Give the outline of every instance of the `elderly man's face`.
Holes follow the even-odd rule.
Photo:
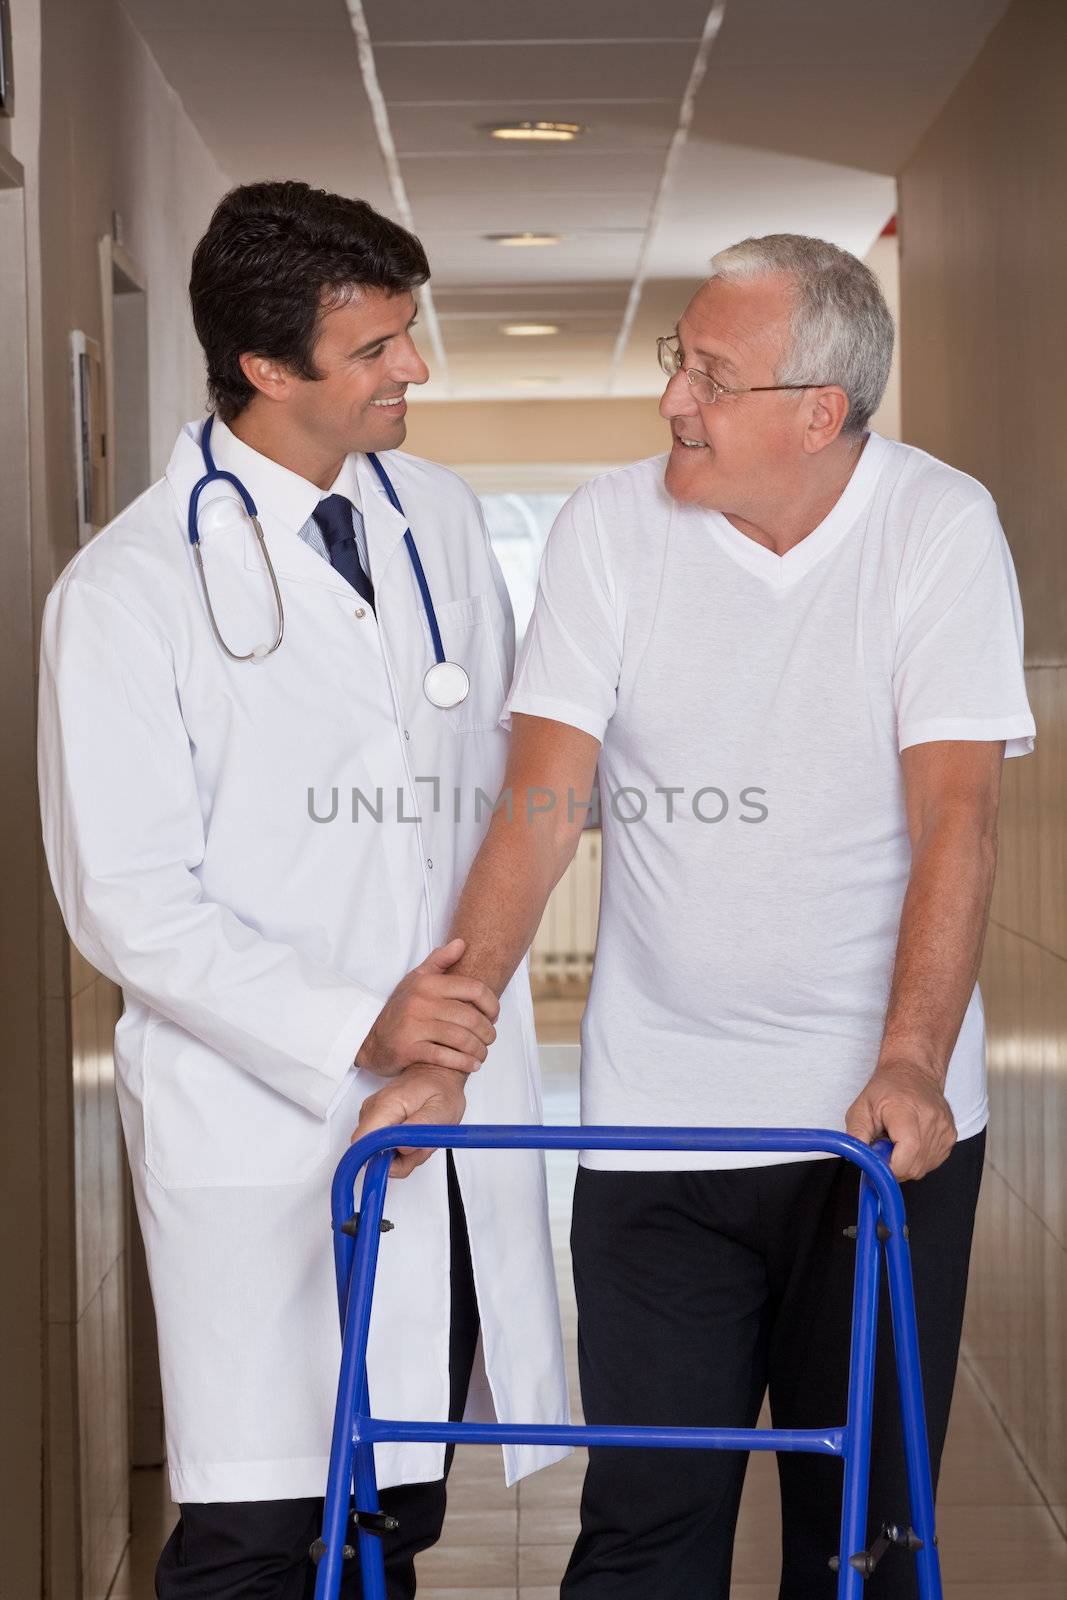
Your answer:
[[[711,405],[698,402],[683,372],[670,379],[660,404],[660,414],[671,424],[672,444],[665,477],[666,488],[675,500],[740,515],[773,484],[794,471],[803,454],[803,390],[721,396]],[[744,283],[712,278],[696,292],[677,326],[685,366],[701,369],[728,388],[775,384],[776,366],[788,350],[792,292],[785,279],[764,276]]]

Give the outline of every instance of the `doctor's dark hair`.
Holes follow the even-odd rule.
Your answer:
[[[206,355],[208,396],[224,423],[233,420],[257,392],[242,373],[239,356],[248,352],[277,360],[303,379],[313,380],[321,376],[314,365],[314,348],[322,311],[343,303],[356,288],[373,288],[393,294],[411,291],[429,279],[429,267],[423,247],[414,235],[373,209],[368,203],[315,189],[295,180],[240,185],[220,201],[193,255],[189,289],[195,330]]]

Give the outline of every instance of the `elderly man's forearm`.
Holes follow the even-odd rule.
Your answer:
[[[995,833],[955,820],[943,822],[917,845],[903,907],[890,997],[879,1060],[908,1060],[927,1069],[941,1087],[980,968],[996,869],[997,845]]]
[[[550,818],[515,817],[509,821],[501,813],[494,820],[467,880],[450,928],[450,937],[463,937],[467,947],[453,971],[482,980],[499,996],[532,943],[551,892],[573,856],[580,829],[561,831]]]

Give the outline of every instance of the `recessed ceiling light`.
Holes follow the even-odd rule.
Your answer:
[[[521,233],[493,233],[483,236],[489,241],[503,246],[514,247],[536,247],[554,245],[561,242],[562,235],[547,233],[523,232]]]
[[[501,325],[501,330],[505,335],[517,337],[532,337],[545,336],[557,334],[560,330],[558,325],[543,323],[514,323]]]
[[[545,142],[569,142],[581,136],[585,131],[585,126],[579,123],[542,120],[527,120],[511,123],[484,125],[483,130],[488,132],[492,138],[507,141]]]

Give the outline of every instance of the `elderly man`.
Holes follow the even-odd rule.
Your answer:
[[[604,803],[604,886],[596,967],[583,1027],[582,1102],[586,1122],[838,1127],[866,1140],[888,1133],[909,1213],[932,1457],[939,1464],[954,1381],[987,1112],[982,1007],[976,983],[993,879],[1001,761],[1032,749],[1034,731],[1021,668],[1021,615],[1012,563],[991,497],[973,478],[868,430],[890,371],[893,323],[871,272],[848,253],[816,239],[774,235],[725,250],[661,347],[670,453],[594,480],[564,507],[545,552],[537,608],[511,692],[510,810],[500,808],[473,868],[450,931],[468,942],[458,969],[501,991],[531,939],[548,895],[573,852],[597,762]],[[775,1425],[802,1428],[844,1416],[856,1169],[836,1159],[592,1153],[584,1155],[576,1184],[573,1231],[583,1401],[588,1421],[752,1426],[768,1389]],[[727,1600],[743,1454],[591,1450],[580,1534],[563,1586],[564,1600]],[[783,1600],[833,1595],[841,1468],[827,1457],[782,1455]],[[876,1391],[870,1526],[909,1519],[885,1328]],[[902,1600],[915,1592],[911,1557],[893,1548],[876,1570],[867,1593]],[[365,1106],[366,1124],[390,1118],[399,1084]]]

